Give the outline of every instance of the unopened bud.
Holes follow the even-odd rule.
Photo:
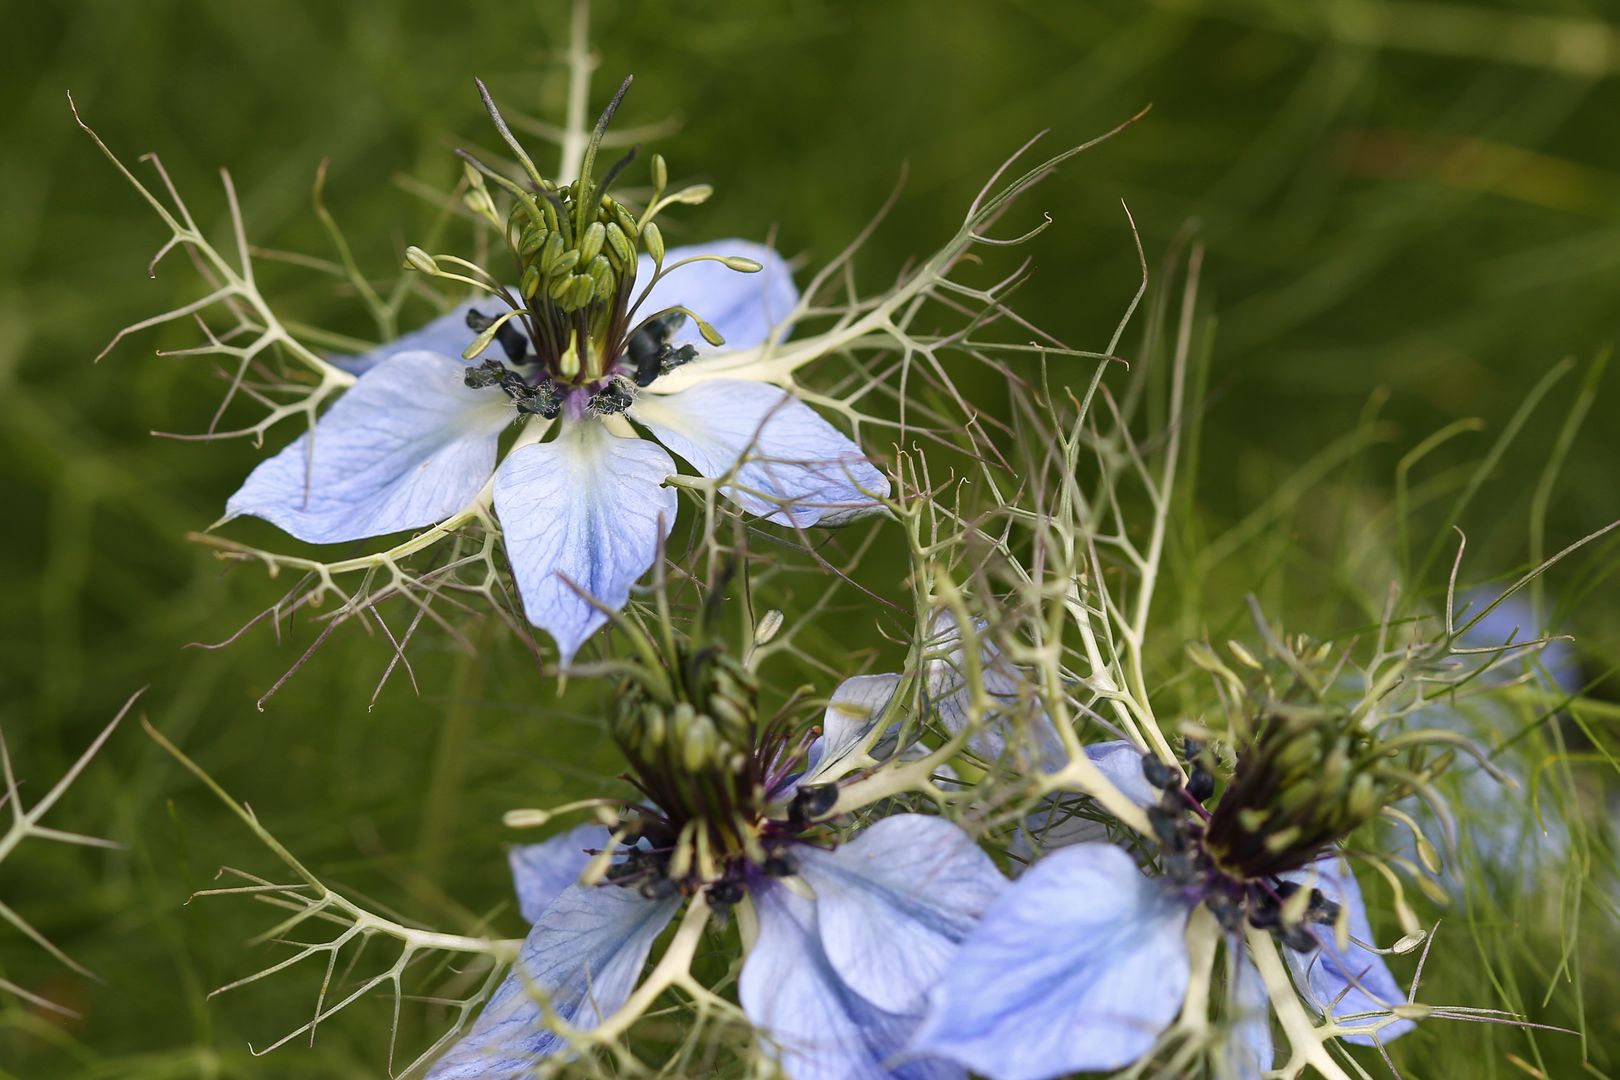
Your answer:
[[[586,229],[582,236],[578,245],[579,261],[589,263],[602,249],[605,238],[605,228],[601,222],[592,222]]]
[[[421,248],[414,246],[409,246],[406,251],[404,267],[429,275],[437,275],[439,271],[436,261]]]
[[[655,222],[649,222],[642,232],[642,239],[655,263],[660,264],[664,261],[665,249],[661,232]]]

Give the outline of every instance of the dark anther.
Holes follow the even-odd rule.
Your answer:
[[[1282,941],[1287,947],[1296,952],[1303,953],[1308,953],[1316,949],[1319,943],[1315,935],[1306,924],[1301,923],[1286,927],[1282,932]]]
[[[1180,852],[1186,848],[1186,837],[1182,827],[1182,819],[1179,815],[1159,806],[1148,808],[1147,815],[1154,834],[1164,849],[1171,852]]]
[[[1339,902],[1330,899],[1319,889],[1313,889],[1307,909],[1307,919],[1313,922],[1325,924],[1331,924],[1337,922],[1341,909]]]
[[[707,896],[711,904],[729,906],[739,903],[745,895],[745,890],[742,882],[726,879],[715,883],[708,888]]]
[[[1179,786],[1180,777],[1177,770],[1152,754],[1148,754],[1142,758],[1142,771],[1145,778],[1150,785],[1162,791]]]
[[[1287,881],[1280,881],[1275,887],[1275,892],[1280,902],[1285,902],[1297,892],[1301,887],[1297,882]]]
[[[772,877],[788,877],[797,873],[797,866],[794,860],[785,854],[777,853],[769,856],[764,863],[762,869],[765,874]]]
[[[1277,900],[1261,892],[1250,904],[1248,915],[1250,924],[1258,930],[1272,930],[1279,926],[1281,921],[1281,910]]]
[[[675,349],[669,343],[675,332],[684,323],[686,316],[680,312],[672,312],[647,322],[632,334],[627,344],[627,353],[633,367],[635,384],[642,387],[649,385],[660,375],[696,357],[696,350],[691,345]]]
[[[1213,795],[1215,787],[1215,777],[1199,763],[1194,761],[1185,789],[1190,796],[1201,804],[1205,802]]]
[[[500,384],[505,376],[510,374],[507,368],[499,361],[491,359],[476,367],[468,367],[464,372],[464,384],[470,389],[482,389]]]
[[[528,354],[528,340],[521,329],[512,320],[508,320],[496,330],[495,336],[510,362],[523,363]],[[484,315],[475,309],[467,311],[466,325],[476,333],[482,333],[495,323],[495,320]]]
[[[597,415],[615,415],[625,412],[635,401],[634,391],[621,379],[615,378],[591,396],[588,402],[588,410]]]
[[[791,802],[789,809],[789,821],[795,825],[802,826],[828,813],[837,802],[838,792],[836,784],[829,783],[800,787]]]
[[[1229,932],[1235,932],[1243,921],[1243,905],[1238,898],[1224,891],[1218,890],[1205,897],[1206,906],[1216,918],[1222,928]]]

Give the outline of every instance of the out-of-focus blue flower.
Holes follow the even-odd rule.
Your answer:
[[[1410,1020],[1388,1021],[1388,1009],[1407,1000],[1379,955],[1361,946],[1372,938],[1358,885],[1342,859],[1332,855],[1264,882],[1235,882],[1214,874],[1194,856],[1181,878],[1146,876],[1127,852],[1111,844],[1087,842],[1059,849],[1037,862],[1000,896],[957,952],[933,996],[930,1010],[910,1047],[919,1054],[945,1057],[997,1080],[1039,1080],[1076,1071],[1117,1069],[1148,1053],[1183,1007],[1190,975],[1185,931],[1193,909],[1206,902],[1229,929],[1227,948],[1236,961],[1236,988],[1230,1003],[1235,1027],[1223,1061],[1234,1076],[1259,1077],[1273,1062],[1267,994],[1236,930],[1246,916],[1257,923],[1275,917],[1283,899],[1295,888],[1313,890],[1310,907],[1320,918],[1294,926],[1283,951],[1298,990],[1312,1009],[1352,1026],[1374,1028],[1385,1043],[1410,1029]],[[1138,803],[1160,793],[1129,778],[1128,767],[1141,776],[1142,754],[1125,742],[1090,747],[1090,756]],[[1342,911],[1352,941],[1340,950],[1333,929]],[[1351,1035],[1350,1042],[1372,1042],[1371,1035]]]
[[[622,338],[604,337],[603,369],[582,375],[558,357],[556,342],[538,349],[515,318],[470,365],[460,357],[499,302],[470,303],[348,365],[362,375],[307,433],[258,466],[228,502],[226,516],[257,515],[307,543],[340,543],[435,525],[470,506],[490,481],[509,559],[528,619],[553,636],[565,662],[608,617],[591,602],[621,608],[673,526],[678,499],[663,481],[676,470],[671,450],[704,477],[729,479],[721,491],[744,510],[785,526],[829,525],[872,509],[889,484],[854,443],[787,391],[771,384],[734,378],[710,378],[669,394],[659,391],[659,373],[704,344],[690,322],[657,321]],[[758,274],[738,273],[717,261],[697,261],[657,279],[637,310],[646,315],[674,308],[698,310],[732,349],[761,345],[794,309],[798,295],[785,260],[763,245],[734,240],[667,252],[667,266],[692,258],[747,259],[763,267]],[[520,414],[554,417],[555,438],[519,446],[497,464],[500,435]],[[623,415],[657,442],[610,431],[603,418]],[[653,281],[654,263],[642,254],[636,278]]]
[[[907,813],[879,820],[847,842],[830,848],[800,816],[804,802],[867,761],[864,751],[892,688],[879,679],[851,680],[835,694],[807,767],[794,776],[786,759],[762,764],[773,815],[756,823],[765,861],[732,855],[719,882],[674,881],[665,853],[644,842],[622,848],[601,884],[578,884],[590,850],[607,846],[607,830],[591,825],[512,853],[514,875],[523,912],[534,924],[511,971],[472,1028],[431,1070],[427,1080],[516,1080],[568,1045],[549,1023],[547,1011],[572,1028],[595,1028],[629,999],[658,935],[684,904],[683,894],[702,890],[715,906],[752,903],[759,929],[743,964],[738,994],[744,1011],[760,1031],[764,1048],[793,1080],[964,1080],[965,1071],[952,1063],[899,1057],[958,945],[1007,885],[994,864],[963,830],[942,819]]]

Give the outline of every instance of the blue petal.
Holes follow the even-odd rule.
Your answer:
[[[1228,967],[1234,981],[1229,992],[1229,1011],[1234,1023],[1223,1049],[1223,1059],[1227,1077],[1243,1080],[1258,1080],[1273,1067],[1275,1052],[1271,1021],[1271,1006],[1269,992],[1258,970],[1247,956],[1233,950],[1241,947],[1228,943]]]
[[[654,941],[683,902],[678,895],[650,902],[634,890],[616,887],[570,885],[549,905],[528,935],[512,971],[490,999],[473,1028],[434,1065],[426,1080],[513,1080],[531,1075],[538,1062],[566,1046],[565,1040],[547,1026],[540,999],[543,994],[559,1020],[573,1028],[592,1029],[623,1005],[638,980]]]
[[[654,286],[634,315],[639,320],[673,306],[685,306],[719,330],[724,339],[724,349],[740,349],[761,345],[795,308],[800,298],[787,262],[771,247],[747,241],[734,239],[667,250],[664,261],[665,268],[697,255],[750,258],[764,267],[757,273],[738,272],[714,261],[696,262],[673,271]],[[712,349],[689,319],[675,334],[672,345],[692,344],[701,351]],[[651,281],[654,267],[650,256],[643,254],[638,261],[637,282]]]
[[[976,626],[981,682],[989,707],[979,721],[981,729],[968,739],[967,747],[986,761],[1000,760],[1006,753],[1009,739],[1034,743],[1027,752],[1020,747],[1020,754],[1032,753],[1042,768],[1055,769],[1063,763],[1063,745],[1033,683],[1008,659],[981,626]],[[946,656],[928,661],[925,671],[926,687],[943,726],[954,735],[969,726],[972,709],[972,696],[961,631],[952,612],[943,609],[933,620],[928,644],[931,650],[946,650]]]
[[[1310,1005],[1320,1013],[1340,1018],[1366,1013],[1387,1013],[1392,1006],[1404,1003],[1408,998],[1380,956],[1350,941],[1343,951],[1338,948],[1333,925],[1313,927],[1321,947],[1305,955],[1284,947],[1283,952],[1295,982]],[[1306,869],[1282,875],[1282,879],[1317,888],[1347,911],[1349,935],[1355,940],[1374,942],[1359,885],[1347,864],[1339,857],[1328,857]],[[1377,1040],[1386,1043],[1412,1029],[1415,1023],[1402,1019],[1377,1029]],[[1361,1045],[1374,1045],[1372,1036],[1345,1036],[1346,1041]],[[1375,1028],[1384,1017],[1367,1017],[1352,1026]]]
[[[512,848],[509,852],[509,861],[522,916],[531,924],[538,921],[541,914],[562,891],[576,882],[592,858],[586,849],[605,849],[611,840],[611,833],[600,825],[582,825],[540,843]]]
[[[556,440],[521,448],[506,457],[496,476],[494,497],[508,555],[528,619],[554,637],[564,662],[570,661],[582,643],[608,619],[578,589],[614,611],[624,607],[631,587],[654,562],[660,544],[673,527],[677,502],[675,492],[662,483],[675,469],[670,457],[651,441],[613,436],[594,418],[565,420]]]
[[[259,464],[227,503],[227,518],[247,514],[268,520],[297,538],[312,543],[337,543],[433,525],[470,505],[493,471],[499,434],[515,415],[503,393],[468,389],[463,382],[461,361],[429,352],[406,352],[392,357],[359,380],[322,415],[311,434],[307,431],[281,452]]]
[[[996,1080],[1039,1080],[1075,1071],[1113,1069],[1133,1062],[1149,1051],[1182,1007],[1190,975],[1185,936],[1190,907],[1161,883],[1144,877],[1124,850],[1105,844],[1083,844],[1056,852],[1035,865],[997,900],[952,959],[912,1046],[923,1052],[943,1055]]]
[[[836,524],[879,509],[873,495],[886,496],[890,490],[887,478],[868,461],[858,446],[790,393],[771,384],[730,379],[713,379],[673,394],[643,393],[632,407],[629,414],[706,478],[730,480],[721,491],[746,511],[778,524],[801,526]]]
[[[1008,884],[991,860],[961,828],[942,818],[903,814],[883,819],[831,853],[802,844],[794,849],[802,877],[815,891],[818,924],[824,951],[844,982],[878,1008],[897,1014],[921,1013],[928,994],[965,936]]]
[[[805,773],[795,782],[799,785],[827,783],[838,779],[869,761],[874,729],[882,722],[891,699],[900,683],[900,677],[894,673],[851,677],[840,684],[829,700],[824,716],[821,736],[810,746]]]
[[[339,356],[330,358],[332,363],[356,375],[365,374],[385,359],[410,351],[429,351],[457,358],[478,334],[467,326],[467,315],[474,310],[494,319],[510,309],[500,298],[482,294],[457,305],[442,316],[367,353],[355,357]],[[507,355],[498,341],[493,343],[472,360],[473,364],[489,358],[507,361]],[[522,331],[522,322],[516,320],[509,324]]]
[[[758,921],[758,935],[744,965],[739,984],[739,999],[746,1014],[768,1041],[767,1048],[791,1080],[960,1080],[965,1076],[961,1068],[936,1060],[899,1059],[900,1053],[918,1018],[884,1012],[853,991],[840,977],[825,954],[817,927],[817,905],[777,882],[764,881],[750,891]]]

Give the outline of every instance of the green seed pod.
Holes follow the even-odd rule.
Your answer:
[[[613,211],[614,219],[628,238],[635,241],[639,236],[640,230],[635,217],[630,211],[620,204],[615,204]]]
[[[584,232],[580,240],[578,247],[580,261],[589,262],[601,251],[605,240],[605,229],[602,223],[598,221],[590,224]]]
[[[562,258],[564,251],[564,239],[560,232],[553,229],[544,244],[539,263],[542,272],[549,276],[554,273],[558,260]]]
[[[617,278],[607,256],[599,253],[592,261],[585,271],[593,282],[593,294],[595,299],[609,299],[617,287]]]
[[[604,248],[609,255],[616,260],[616,268],[621,269],[635,261],[635,249],[623,230],[617,223],[606,225],[604,232]]]
[[[523,231],[518,252],[525,262],[532,261],[539,252],[546,241],[549,235],[544,226],[531,223]]]
[[[595,293],[595,282],[588,274],[575,273],[569,279],[569,289],[565,297],[564,304],[571,310],[581,309],[589,305]]]

